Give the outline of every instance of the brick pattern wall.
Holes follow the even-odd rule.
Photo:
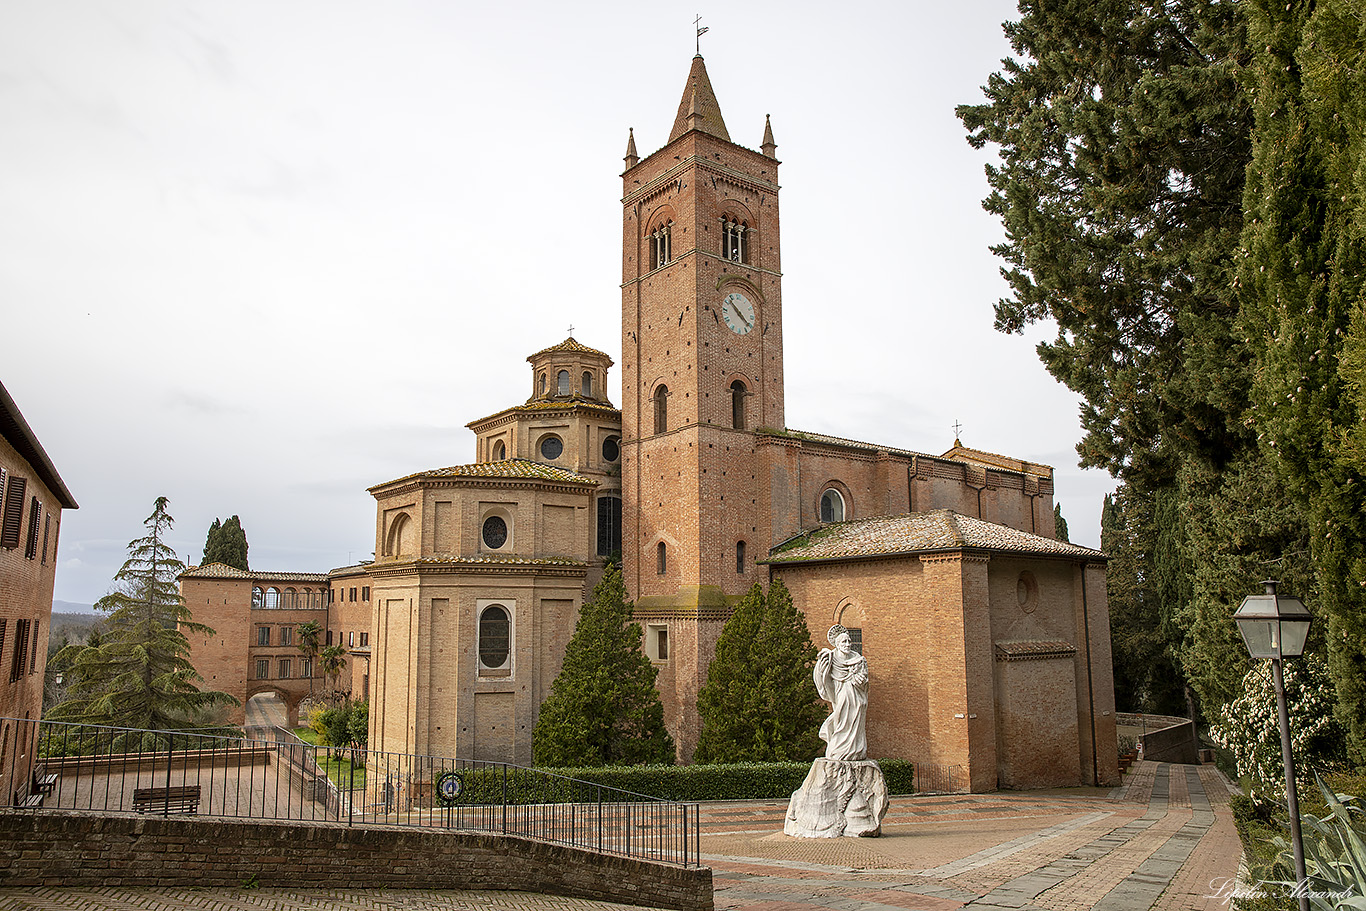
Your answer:
[[[712,871],[609,856],[512,837],[404,829],[351,828],[329,824],[89,815],[57,812],[27,813],[0,810],[0,886],[189,886],[233,888],[253,880],[263,887],[326,888],[383,888],[517,890],[686,911],[712,911]]]

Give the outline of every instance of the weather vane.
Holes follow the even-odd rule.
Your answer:
[[[699,57],[700,55],[700,37],[707,32],[709,28],[700,26],[700,14],[694,19],[694,24],[696,28],[696,52]]]

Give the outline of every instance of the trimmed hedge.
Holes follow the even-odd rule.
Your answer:
[[[629,799],[632,794],[676,801],[755,799],[786,799],[801,786],[810,768],[810,763],[784,762],[677,766],[639,766],[543,769],[537,774],[514,770],[489,769],[461,773],[464,787],[459,803],[464,805],[498,803],[505,799],[510,804],[597,801],[598,792],[575,782],[587,782],[616,790],[602,793],[601,800]],[[890,794],[914,794],[914,763],[903,760],[879,760]]]

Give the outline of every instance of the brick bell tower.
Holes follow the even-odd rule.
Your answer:
[[[760,578],[754,563],[772,544],[766,457],[756,444],[756,429],[784,427],[781,280],[776,146],[766,117],[760,152],[736,144],[730,138],[701,55],[695,56],[667,145],[643,159],[637,156],[633,132],[628,140],[623,198],[622,352],[623,360],[623,560],[626,584],[645,632],[647,652],[656,664],[668,723],[683,761],[690,759],[697,739],[696,697],[731,605]]]

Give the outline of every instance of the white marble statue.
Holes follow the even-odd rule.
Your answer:
[[[866,721],[869,675],[865,658],[853,649],[850,633],[838,623],[829,630],[827,637],[833,648],[820,650],[813,676],[819,696],[832,704],[832,711],[820,728],[820,736],[827,744],[825,756],[815,760],[801,788],[792,794],[784,825],[785,835],[812,838],[851,836],[875,837],[881,834],[881,823],[889,807],[885,779],[877,762],[867,758]]]
[[[866,719],[869,677],[866,659],[854,650],[849,632],[841,624],[830,627],[827,637],[833,648],[820,651],[813,674],[817,691],[822,699],[832,704],[832,711],[820,728],[819,737],[827,743],[825,758],[833,760],[862,760],[867,758]]]

